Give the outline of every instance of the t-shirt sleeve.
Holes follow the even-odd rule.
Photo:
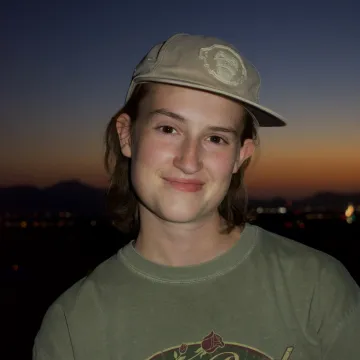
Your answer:
[[[329,262],[322,272],[319,278],[317,311],[318,313],[318,334],[321,341],[323,360],[337,360],[341,359],[352,360],[360,360],[360,288],[342,264],[336,260]]]
[[[32,360],[73,360],[74,358],[69,331],[68,328],[66,316],[61,306],[57,304],[53,304],[46,313],[43,320],[39,331],[34,342]]]
[[[360,306],[358,305],[357,307],[349,311],[343,323],[340,327],[336,334],[336,336],[330,345],[325,355],[324,360],[337,360],[341,359],[352,360],[360,360]]]

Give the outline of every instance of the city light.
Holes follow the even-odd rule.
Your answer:
[[[354,213],[355,210],[353,205],[352,204],[348,204],[350,205],[348,206],[345,212],[345,216],[347,217],[351,217]]]
[[[349,204],[345,211],[346,222],[349,224],[351,224],[356,220],[355,211],[355,207],[351,204]]]

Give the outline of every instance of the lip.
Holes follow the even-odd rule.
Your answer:
[[[190,179],[178,178],[168,177],[164,177],[164,181],[165,180],[169,182],[173,182],[185,184],[203,185],[204,185],[204,182],[196,179]]]
[[[204,182],[196,179],[187,179],[179,178],[165,177],[167,178],[163,178],[166,182],[168,184],[173,188],[180,191],[187,192],[196,192],[201,190],[203,185],[204,185]]]

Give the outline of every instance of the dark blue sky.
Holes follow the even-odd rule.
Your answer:
[[[262,140],[261,157],[251,181],[254,191],[265,194],[269,192],[304,193],[326,187],[339,190],[360,189],[360,162],[358,154],[360,149],[360,44],[359,5],[352,1],[230,1],[68,1],[56,2],[35,0],[7,1],[1,16],[1,39],[0,132],[0,184],[29,183],[44,185],[66,178],[78,178],[94,184],[105,184],[101,164],[103,132],[109,118],[122,104],[133,69],[151,46],[178,32],[210,35],[220,37],[234,44],[260,71],[263,86],[260,96],[262,102],[287,117],[289,126],[283,129],[265,129],[261,132]],[[260,172],[265,172],[270,180],[265,184]],[[299,176],[306,185],[299,191]],[[308,166],[305,177],[302,163]],[[288,176],[289,166],[294,168]],[[353,167],[358,169],[354,177]],[[297,176],[292,172],[298,168]]]

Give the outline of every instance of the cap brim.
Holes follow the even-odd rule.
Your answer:
[[[246,108],[253,114],[261,127],[282,127],[287,125],[285,119],[278,114],[267,108],[251,102],[244,100],[239,100],[241,99],[238,100],[246,104]]]
[[[183,82],[178,80],[168,79],[163,79],[148,77],[142,77],[133,80],[130,86],[126,97],[126,101],[128,100],[132,93],[136,85],[149,82],[158,83],[181,86],[205,91],[215,94],[221,95],[226,97],[240,102],[246,105],[247,110],[251,112],[254,116],[261,127],[282,127],[287,125],[285,120],[282,116],[271,110],[256,103],[241,97],[235,96],[231,93],[214,88],[195,83],[187,82],[189,81]]]

